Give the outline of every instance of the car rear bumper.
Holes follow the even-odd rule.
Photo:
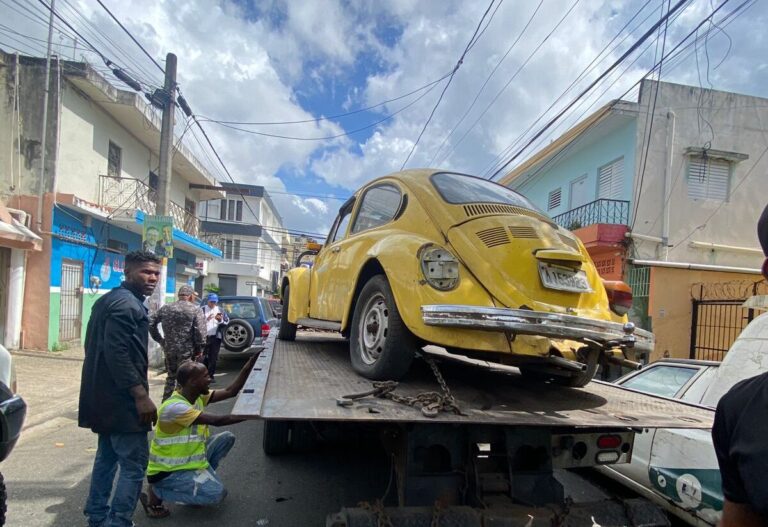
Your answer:
[[[15,445],[20,435],[25,418],[27,406],[24,400],[19,396],[14,396],[0,403],[0,419],[3,428],[2,433],[2,441],[0,441],[0,462],[8,456]]]
[[[625,333],[624,324],[563,314],[515,309],[461,305],[421,305],[422,320],[425,325],[446,327],[509,332],[514,334],[537,335],[555,339],[597,342],[604,345],[615,341],[615,345],[633,347],[639,351],[652,351],[654,344],[654,337],[650,332],[636,328],[632,334]]]

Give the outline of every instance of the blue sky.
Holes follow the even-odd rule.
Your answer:
[[[306,0],[302,1],[192,0],[185,2],[138,0],[131,2],[104,1],[158,61],[169,51],[179,55],[179,82],[195,113],[217,120],[256,122],[307,121],[357,110],[399,96],[441,77],[453,68],[490,3],[453,0]],[[522,2],[494,0],[484,31],[456,74],[407,167],[434,166],[483,175],[500,153],[530,136],[545,119],[558,111],[658,20],[666,0],[549,0]],[[364,127],[414,103],[385,122],[349,136],[322,141],[300,141],[249,134],[210,123],[205,125],[231,172],[242,182],[265,185],[272,193],[287,227],[314,232],[326,232],[341,201],[324,196],[347,196],[368,180],[400,169],[444,86],[445,80],[416,102],[421,92],[401,100],[343,118],[285,125],[241,125],[254,132],[308,138],[336,135]],[[734,20],[722,20],[743,3],[733,0],[720,10],[715,25],[704,24],[696,50],[665,67],[663,80],[768,97],[768,64],[765,53],[768,6],[763,2],[748,2]],[[57,0],[58,11],[119,65],[129,69],[146,84],[160,84],[161,74],[97,4],[90,0]],[[521,160],[607,101],[622,94],[646,74],[661,46],[653,39],[629,59],[639,59],[621,75],[621,68],[522,156]],[[25,38],[46,39],[46,27],[33,17],[46,17],[39,2],[1,0],[0,5],[0,46],[40,54],[40,43]],[[668,51],[723,1],[691,0],[668,27],[665,46]],[[545,111],[599,54],[596,64],[549,112]],[[57,33],[54,37],[65,57],[73,53],[70,40]],[[206,156],[189,133],[184,140],[206,162]],[[9,28],[25,35],[21,43],[10,39]],[[94,54],[84,53],[89,61],[100,63]],[[618,35],[608,52],[598,54]],[[214,175],[222,172],[217,166],[209,166]],[[637,97],[631,89],[626,98]]]

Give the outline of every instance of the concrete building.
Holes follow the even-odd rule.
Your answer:
[[[222,251],[222,258],[208,265],[204,276],[197,280],[196,287],[202,292],[209,284],[218,287],[220,294],[229,295],[263,296],[272,294],[277,291],[283,260],[283,250],[278,240],[282,240],[284,231],[281,218],[267,191],[261,186],[241,184],[221,183],[226,194],[224,198],[200,202],[199,208],[205,239]]]
[[[0,128],[0,195],[9,208],[25,211],[31,218],[31,224],[42,238],[41,251],[27,252],[24,290],[21,331],[17,345],[38,350],[80,345],[94,301],[123,280],[124,254],[141,247],[141,233],[145,215],[154,215],[158,182],[160,117],[139,93],[117,89],[87,64],[52,60],[47,128],[45,172],[41,181],[42,107],[46,60],[0,53],[0,119],[15,126]],[[178,144],[174,155],[170,212],[174,221],[174,257],[168,260],[166,293],[172,296],[180,283],[192,283],[198,275],[197,261],[217,259],[222,252],[202,241],[196,202],[223,196],[214,179],[187,149]]]
[[[633,286],[636,302],[633,318],[657,335],[656,355],[720,359],[739,331],[756,314],[740,306],[747,297],[762,290],[759,268],[763,258],[756,236],[756,222],[766,202],[768,163],[768,99],[655,81],[643,81],[637,102],[613,100],[501,178],[502,183],[526,195],[564,227],[574,230],[584,243],[605,279],[623,279]]]

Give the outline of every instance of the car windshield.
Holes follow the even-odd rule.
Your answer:
[[[450,204],[483,203],[495,203],[511,205],[540,212],[527,198],[501,185],[482,179],[470,176],[452,173],[437,173],[432,175],[431,180],[433,185],[445,201]]]
[[[679,391],[697,372],[698,368],[685,367],[679,366],[666,365],[662,366],[655,366],[647,368],[623,382],[619,382],[623,386],[636,390],[661,396],[673,398]]]
[[[234,318],[257,318],[255,306],[252,301],[222,301],[220,306],[224,309]]]

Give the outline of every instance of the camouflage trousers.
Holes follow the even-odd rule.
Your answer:
[[[176,378],[179,365],[192,358],[189,352],[182,354],[165,351],[165,364],[167,372],[167,376],[162,397],[162,401],[164,401],[172,395],[176,387]]]

